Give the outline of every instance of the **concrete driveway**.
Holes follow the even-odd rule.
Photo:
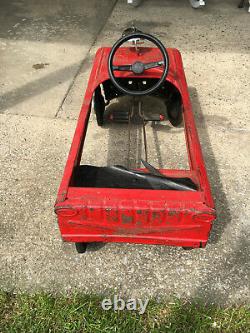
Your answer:
[[[250,22],[248,12],[237,9],[235,0],[210,0],[207,7],[197,11],[190,8],[188,1],[160,0],[145,0],[141,6],[135,9],[127,6],[125,0],[115,1],[44,1],[37,3],[30,0],[13,2],[1,1],[0,9],[0,55],[1,59],[0,72],[0,158],[1,164],[0,203],[1,211],[0,234],[0,287],[7,290],[47,291],[56,292],[78,290],[89,292],[110,294],[114,292],[133,297],[150,296],[168,299],[174,296],[192,299],[201,297],[210,302],[227,304],[249,302],[249,253],[249,169],[250,165],[249,150],[249,89],[250,75],[249,64],[250,42],[249,38]],[[119,244],[107,244],[103,246],[91,246],[85,255],[77,255],[72,244],[62,243],[53,210],[53,206],[79,112],[93,55],[99,45],[112,45],[130,23],[134,23],[140,28],[159,37],[167,46],[179,48],[182,54],[196,120],[218,214],[207,248],[186,252],[181,249],[169,247]],[[93,143],[97,139],[116,142],[119,133],[98,132],[92,115],[85,155],[91,159],[98,151]],[[107,144],[103,162],[115,154]],[[169,145],[168,135],[163,140],[163,144]]]

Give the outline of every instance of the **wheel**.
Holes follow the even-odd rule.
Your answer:
[[[194,249],[193,247],[183,247],[182,246],[183,250],[188,251],[190,251]]]
[[[104,122],[104,118],[105,104],[104,98],[101,92],[101,90],[100,86],[98,86],[95,91],[94,96],[93,103],[94,101],[94,108],[96,116],[97,124],[100,126],[102,126]]]
[[[87,249],[87,244],[89,243],[80,242],[82,243],[75,243],[76,250],[77,252],[83,254],[81,253],[85,253]]]
[[[238,8],[243,8],[244,6],[245,0],[240,0],[240,3],[238,4]]]
[[[183,120],[182,109],[182,103],[180,97],[179,99],[179,95],[174,95],[174,96],[171,101],[167,104],[167,115],[169,120],[172,125],[172,126],[177,127],[182,124]]]
[[[189,0],[190,3],[192,7],[196,9],[201,7],[205,5],[205,1],[197,0]]]

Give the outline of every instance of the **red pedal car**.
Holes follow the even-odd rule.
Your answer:
[[[176,49],[166,49],[160,41],[151,35],[133,29],[128,31],[111,47],[102,47],[97,51],[93,64],[92,70],[71,147],[55,205],[55,209],[61,234],[64,241],[76,243],[77,252],[85,252],[88,243],[97,242],[122,242],[179,246],[187,249],[205,247],[207,243],[213,220],[216,218],[214,205],[192,110],[180,52]],[[98,125],[102,126],[105,121],[105,110],[110,101],[125,95],[132,96],[133,102],[132,106],[125,116],[114,114],[113,117],[122,118],[128,125],[128,132],[133,116],[141,119],[145,143],[145,160],[141,160],[145,168],[134,169],[119,165],[103,166],[81,165],[81,158],[84,153],[83,148],[91,110],[93,103]],[[147,160],[147,152],[145,123],[151,121],[161,121],[165,117],[159,114],[157,119],[146,119],[142,106],[143,97],[150,95],[164,100],[167,118],[174,127],[183,122],[189,163],[189,170],[155,169]],[[155,47],[145,47],[140,43],[150,41]],[[128,48],[122,45],[127,42],[133,43]]]

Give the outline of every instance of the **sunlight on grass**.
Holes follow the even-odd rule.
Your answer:
[[[218,332],[238,333],[243,332],[250,332],[250,312],[247,306],[224,308],[213,306],[206,306],[199,303],[194,304],[178,301],[171,303],[158,303],[151,300],[144,315],[140,315],[136,312],[126,310],[115,312],[112,310],[104,311],[101,307],[102,296],[96,296],[77,294],[69,296],[59,296],[57,297],[42,293],[34,295],[22,294],[15,295],[2,292],[0,295],[0,333],[29,332],[41,333],[48,332],[98,332],[119,332],[117,333],[126,332],[149,332],[153,333],[166,332],[174,333],[181,332],[189,333]]]

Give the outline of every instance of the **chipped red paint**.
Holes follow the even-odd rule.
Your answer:
[[[159,244],[189,247],[205,247],[215,215],[214,203],[212,197],[193,115],[180,53],[175,49],[167,49],[170,63],[169,72],[166,79],[176,86],[182,96],[185,133],[190,169],[186,170],[160,170],[166,175],[180,177],[190,177],[199,187],[197,192],[150,190],[108,189],[102,188],[75,188],[70,186],[71,179],[74,166],[80,163],[90,111],[93,92],[98,85],[109,78],[107,65],[110,48],[100,48],[96,54],[92,70],[66,165],[56,201],[55,208],[62,237],[65,241],[76,242],[123,242],[153,244]],[[117,63],[133,63],[135,55],[130,48],[120,48],[117,55]],[[151,62],[158,58],[159,52],[156,48],[148,49],[146,62]],[[141,77],[159,78],[161,74],[158,69],[152,69],[145,72]],[[117,72],[120,77],[133,77],[133,73]]]

